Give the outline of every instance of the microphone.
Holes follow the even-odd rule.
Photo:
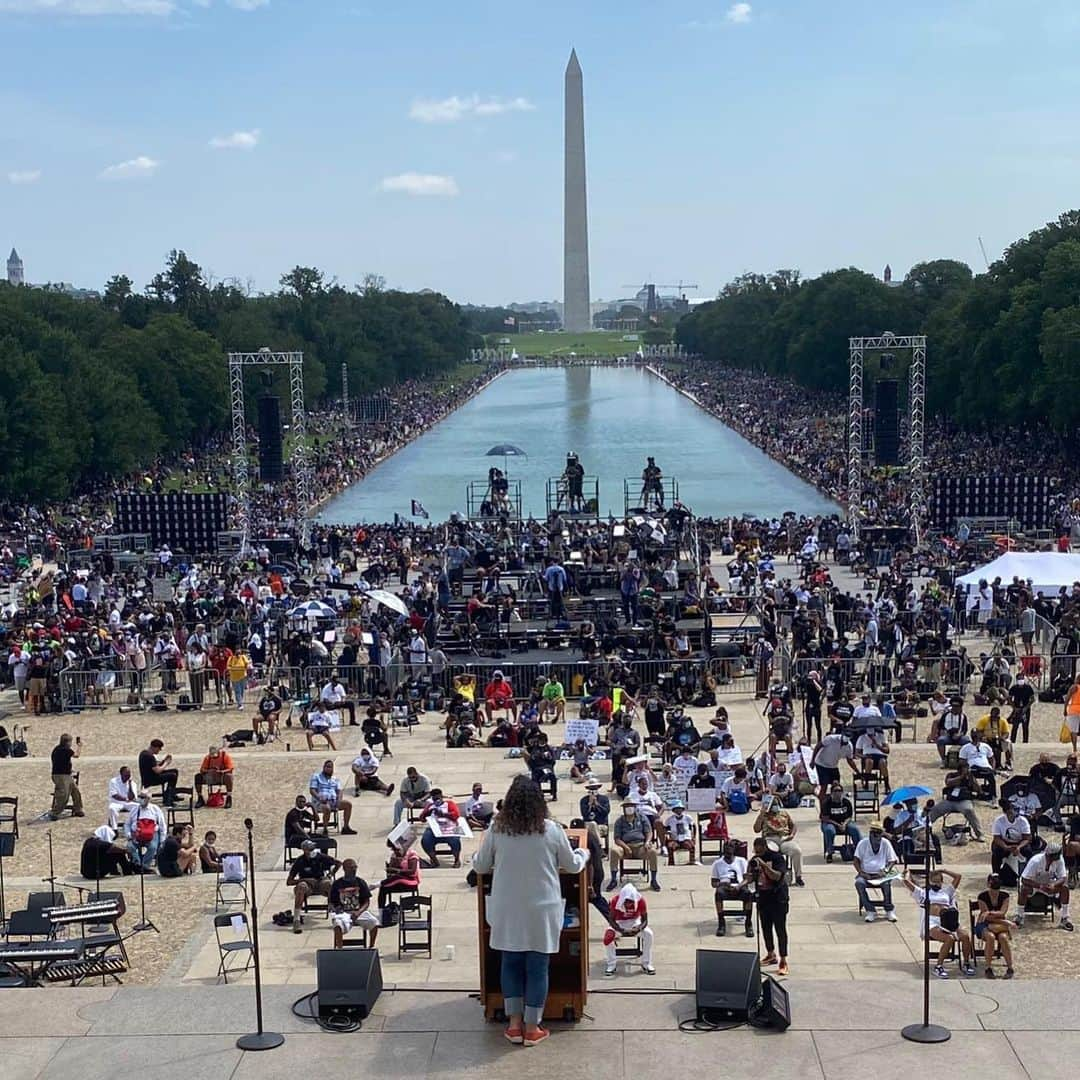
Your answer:
[[[253,830],[253,821],[250,817],[244,818],[244,826],[249,832]]]

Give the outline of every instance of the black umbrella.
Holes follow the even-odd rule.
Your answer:
[[[485,456],[502,456],[504,460],[504,475],[507,470],[507,463],[506,459],[510,456],[521,457],[527,458],[527,453],[519,447],[513,444],[504,443],[495,445],[486,452]]]
[[[1046,782],[1034,779],[1026,775],[1017,775],[1010,779],[1001,786],[1000,797],[1002,801],[1011,801],[1014,797],[1021,799],[1033,795],[1038,799],[1039,803],[1038,813],[1044,813],[1050,810],[1056,804],[1057,798],[1054,789]]]

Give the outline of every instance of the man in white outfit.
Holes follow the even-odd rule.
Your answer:
[[[605,955],[605,976],[613,976],[617,969],[617,942],[624,937],[638,937],[641,950],[640,965],[643,972],[652,976],[656,973],[652,960],[654,933],[648,925],[647,905],[645,900],[632,884],[623,886],[610,907],[610,926],[604,933],[603,940]]]
[[[136,809],[138,802],[137,792],[131,776],[131,770],[126,766],[122,766],[118,775],[110,779],[108,786],[108,806],[107,821],[109,826],[115,831],[119,829],[119,813],[129,813]]]

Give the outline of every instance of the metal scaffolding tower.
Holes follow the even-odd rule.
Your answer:
[[[291,409],[291,433],[294,440],[290,464],[296,508],[297,525],[301,543],[306,547],[310,537],[311,476],[306,441],[306,417],[304,393],[302,352],[277,352],[264,347],[255,352],[230,352],[228,356],[233,442],[233,467],[239,518],[238,527],[241,533],[241,553],[246,552],[250,541],[250,486],[248,466],[246,420],[243,376],[245,367],[288,365],[289,370]]]
[[[927,509],[925,463],[926,335],[898,335],[886,330],[882,335],[874,337],[849,337],[848,489],[848,518],[853,534],[857,536],[863,497],[863,479],[864,357],[866,352],[905,350],[910,352],[908,415],[908,475],[911,516],[917,543],[920,539]]]

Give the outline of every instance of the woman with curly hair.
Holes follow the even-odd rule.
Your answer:
[[[508,1022],[505,1037],[517,1045],[534,1046],[550,1034],[541,1024],[548,988],[549,956],[558,952],[563,920],[563,902],[558,873],[580,873],[589,858],[587,849],[572,850],[563,827],[548,818],[547,804],[537,782],[522,774],[514,779],[493,822],[472,862],[478,874],[492,874],[491,894],[487,906],[491,947],[502,952],[501,983]]]

